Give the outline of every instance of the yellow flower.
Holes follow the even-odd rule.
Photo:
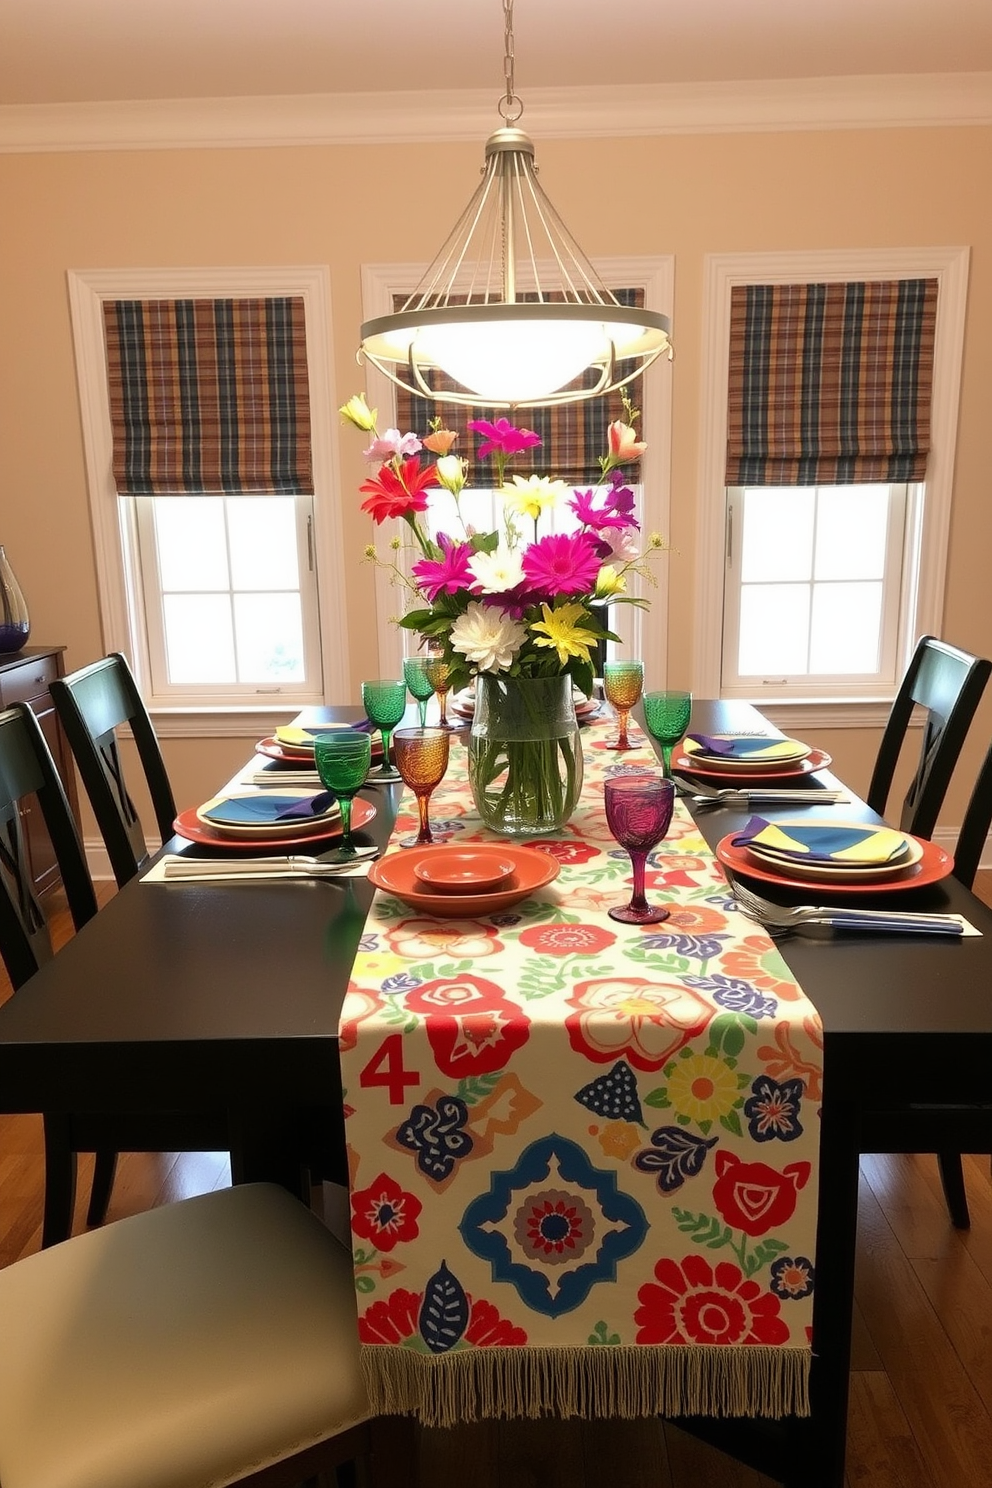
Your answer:
[[[445,455],[436,460],[436,472],[441,485],[457,498],[465,484],[467,462],[454,455]]]
[[[626,579],[619,573],[613,565],[604,565],[600,570],[595,587],[595,598],[602,599],[623,592],[626,588]]]
[[[565,666],[570,658],[575,657],[585,662],[590,661],[590,651],[595,642],[589,632],[580,628],[577,623],[579,619],[588,617],[588,612],[581,603],[570,603],[553,610],[545,603],[541,603],[542,620],[530,623],[532,632],[544,631],[545,635],[534,634],[533,639],[536,646],[556,649],[561,666]]]
[[[348,402],[339,409],[340,414],[363,432],[370,432],[375,429],[377,414],[377,410],[369,410],[364,394],[356,394]]]
[[[738,1082],[735,1075],[722,1060],[709,1055],[699,1054],[679,1059],[668,1082],[668,1099],[679,1114],[697,1122],[716,1120],[732,1111],[739,1096]]]
[[[597,1139],[600,1146],[606,1156],[626,1160],[636,1148],[640,1146],[643,1139],[637,1127],[625,1121],[616,1120],[607,1123],[598,1134]]]
[[[500,493],[510,510],[536,521],[542,511],[558,504],[568,488],[564,481],[533,475],[526,477],[513,475],[515,490],[505,486],[501,488]]]

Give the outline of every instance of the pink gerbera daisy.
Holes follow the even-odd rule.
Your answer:
[[[531,544],[523,554],[523,568],[528,588],[532,592],[554,595],[589,592],[594,589],[601,562],[592,539],[585,533],[548,535]]]

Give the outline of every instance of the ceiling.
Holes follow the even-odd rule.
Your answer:
[[[503,9],[501,0],[352,0],[0,0],[0,105],[43,105],[135,100],[215,98],[418,90],[492,89],[495,101],[503,90]],[[992,0],[625,0],[615,7],[603,0],[515,0],[516,89],[526,102],[527,88],[591,87],[893,74],[992,72]]]

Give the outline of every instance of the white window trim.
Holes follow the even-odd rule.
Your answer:
[[[670,538],[672,383],[670,363],[662,358],[643,375],[642,416],[649,446],[641,462],[640,480],[643,487],[643,529]],[[633,607],[636,653],[643,659],[648,687],[664,687],[667,683],[669,555],[664,552],[650,564],[657,583],[643,587],[651,605],[649,612]],[[646,304],[671,316],[674,294],[674,256],[665,256],[594,259],[595,268],[605,284],[644,289]],[[425,273],[426,264],[367,264],[362,267],[363,319],[367,320],[392,313],[394,294],[411,294]],[[398,627],[388,623],[397,610],[396,592],[381,569],[376,571],[375,585],[379,664],[381,676],[398,675],[402,656],[402,635]],[[368,403],[382,411],[391,410],[390,420],[395,421],[396,386],[371,363],[365,364]],[[381,415],[380,428],[389,421]]]
[[[102,306],[107,299],[299,295],[304,299],[311,412],[311,439],[315,490],[326,498],[314,504],[314,555],[319,587],[319,618],[324,697],[331,702],[350,701],[350,678],[342,512],[338,495],[337,429],[327,412],[337,406],[333,393],[330,276],[327,265],[304,266],[67,270],[104,651],[123,650],[129,657],[141,688],[148,689],[148,656],[143,621],[128,601],[135,596],[135,576],[130,573],[118,499],[112,475],[112,442]],[[289,702],[273,703],[271,708],[261,703],[153,708],[157,730],[164,737],[232,737],[269,728],[274,714],[285,714]]]
[[[966,247],[804,251],[710,255],[705,260],[695,628],[693,689],[699,696],[718,697],[720,689],[725,539],[725,481],[731,289],[736,285],[760,283],[798,283],[887,279],[901,277],[936,277],[939,283],[934,355],[931,449],[927,471],[919,579],[911,607],[900,671],[920,634],[941,633],[951,508],[970,250]],[[871,703],[839,698],[835,702],[791,700],[763,709],[781,728],[798,719],[803,727],[864,727],[885,724],[892,693]]]

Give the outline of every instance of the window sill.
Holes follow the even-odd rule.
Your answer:
[[[149,710],[157,736],[161,739],[176,738],[244,738],[257,739],[270,734],[275,726],[287,723],[303,708],[314,703],[311,699],[306,702],[285,700],[271,705],[192,706],[174,707],[151,706]]]

